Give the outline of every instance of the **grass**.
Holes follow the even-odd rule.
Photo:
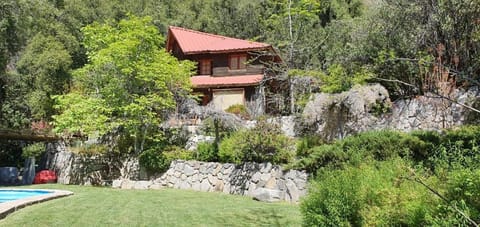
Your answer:
[[[96,187],[47,184],[29,186],[24,188],[36,188],[69,190],[76,193],[72,196],[49,201],[24,208],[11,214],[4,219],[0,221],[0,226],[144,226],[300,226],[301,222],[299,206],[285,203],[266,203],[255,201],[247,197],[229,195],[217,193],[210,193],[171,189],[155,190],[124,190]]]

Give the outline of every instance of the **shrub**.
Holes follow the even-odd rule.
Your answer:
[[[211,162],[214,161],[218,161],[218,154],[217,156],[218,150],[217,146],[214,145],[216,144],[209,142],[201,142],[203,143],[199,143],[197,147],[197,153],[195,159],[201,161]]]
[[[360,152],[364,156],[368,156],[373,158],[376,160],[386,160],[393,157],[402,156],[402,157],[411,155],[411,151],[421,149],[421,141],[405,133],[393,131],[371,131],[348,137],[340,142],[343,150],[349,153]]]
[[[301,211],[304,218],[304,226],[421,226],[425,225],[429,214],[433,207],[434,198],[420,185],[404,179],[407,163],[401,159],[397,158],[389,161],[380,162],[376,161],[364,163],[357,167],[348,166],[344,169],[324,172],[309,186],[309,194],[301,201]]]
[[[471,217],[476,217],[476,221],[479,222],[480,220],[480,170],[478,169],[473,170],[465,169],[460,170],[452,171],[449,178],[447,182],[447,189],[446,196],[450,201],[454,201],[458,203],[465,203],[466,207],[470,210]]]
[[[33,143],[22,148],[22,157],[26,158],[33,157],[37,157],[41,155],[45,150],[45,144],[43,143]]]
[[[241,117],[241,118],[245,119],[249,119],[250,117],[248,112],[246,108],[243,104],[236,104],[228,107],[225,111],[226,112],[234,114]]]
[[[268,123],[265,119],[259,119],[255,127],[249,130],[242,130],[235,133],[221,142],[219,146],[219,157],[220,161],[225,162],[239,163],[244,162],[271,162],[277,164],[283,164],[291,162],[293,158],[292,148],[291,145],[292,141],[284,135],[277,124]]]
[[[361,68],[356,72],[351,75],[352,73],[348,72],[342,65],[334,64],[329,66],[327,70],[329,74],[320,74],[320,78],[322,83],[321,87],[321,91],[327,93],[338,93],[350,89],[353,85],[358,84],[363,84],[372,77],[372,73],[365,68]]]
[[[297,143],[296,154],[296,156],[300,158],[305,157],[306,157],[312,152],[311,149],[312,148],[323,144],[326,142],[319,136],[311,135],[307,135],[299,140]]]
[[[426,141],[427,147],[428,147],[426,155],[421,160],[426,167],[440,175],[446,174],[446,172],[456,169],[461,169],[465,168],[472,169],[480,168],[480,126],[464,126],[457,129],[443,131],[443,134],[435,133],[425,133],[428,135],[416,133],[416,135]]]
[[[203,121],[201,126],[201,130],[205,135],[212,136],[216,136],[215,134],[215,130],[217,130],[218,130],[219,136],[218,140],[221,140],[229,136],[234,132],[236,131],[233,124],[228,124],[222,120],[218,120],[217,123],[218,128],[216,129],[215,127],[215,123],[213,118],[208,118]]]
[[[387,160],[398,157],[404,157],[409,158],[415,156],[420,156],[425,154],[428,147],[426,143],[417,137],[404,133],[392,131],[371,131],[348,137],[343,140],[336,141],[331,144],[325,144],[311,148],[307,152],[308,156],[302,158],[296,165],[297,168],[304,169],[311,173],[315,173],[320,167],[339,167],[346,162],[353,165],[357,165],[366,160]]]
[[[194,156],[192,152],[185,149],[181,148],[177,146],[167,146],[163,152],[163,155],[167,161],[166,161],[168,164],[167,168],[170,165],[171,161],[178,160],[178,159],[185,160],[190,160],[194,159]]]
[[[296,168],[303,169],[310,173],[316,173],[319,169],[328,168],[326,169],[337,168],[343,166],[343,164],[349,160],[348,154],[341,149],[341,147],[334,144],[330,145],[329,143],[325,145],[319,146],[310,149],[311,154],[307,157],[301,159],[293,166]]]
[[[192,152],[186,150],[176,146],[168,146],[163,149],[157,147],[148,149],[139,155],[139,160],[140,164],[147,169],[147,171],[154,173],[158,172],[162,172],[166,171],[169,167],[171,162],[174,160],[180,159],[185,160],[190,160],[194,158]]]
[[[108,149],[107,145],[101,144],[91,143],[93,144],[87,144],[83,142],[79,142],[70,147],[71,150],[76,153],[81,154],[88,155],[103,154],[107,152],[109,150]]]
[[[418,131],[410,134],[388,131],[382,131],[362,133],[331,144],[325,144],[308,149],[309,155],[297,162],[297,166],[317,175],[316,179],[309,188],[309,195],[303,200],[301,206],[305,225],[312,226],[362,225],[373,226],[471,226],[472,224],[459,210],[476,222],[480,222],[480,147],[479,143],[480,133],[478,126],[467,126],[452,130],[447,130],[441,133],[424,131]],[[415,180],[407,169],[412,168],[416,168]],[[437,195],[432,194],[431,190],[436,191]],[[421,178],[422,183],[417,182]]]

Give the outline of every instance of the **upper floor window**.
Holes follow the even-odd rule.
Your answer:
[[[202,75],[210,75],[211,73],[211,63],[212,61],[208,59],[206,60],[204,59],[199,61],[199,74]]]
[[[231,55],[229,58],[229,68],[232,69],[245,69],[246,67],[247,55],[245,54],[241,54],[243,55]]]

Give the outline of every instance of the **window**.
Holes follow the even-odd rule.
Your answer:
[[[200,60],[199,63],[199,74],[202,75],[211,75],[211,60]]]
[[[245,69],[246,67],[246,63],[247,57],[244,53],[244,55],[234,55],[230,56],[229,61],[229,68],[232,69]]]

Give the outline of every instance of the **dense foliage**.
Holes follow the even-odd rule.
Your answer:
[[[246,129],[235,132],[225,139],[220,143],[218,152],[219,160],[223,162],[237,163],[248,162],[269,162],[277,164],[283,164],[291,162],[294,156],[292,152],[292,147],[293,141],[283,134],[278,124],[267,122],[267,119],[259,119],[254,127],[250,129]]]
[[[176,146],[167,146],[162,148],[158,147],[155,147],[148,149],[139,155],[139,160],[141,165],[146,168],[149,172],[154,173],[158,173],[165,172],[169,168],[172,161],[179,159],[185,160],[189,160],[194,159],[194,154],[190,151],[188,151]]]
[[[458,225],[467,226],[480,221],[480,211],[477,196],[480,192],[479,171],[480,145],[478,138],[480,134],[480,126],[467,126],[453,130],[447,130],[441,133],[420,131],[408,134],[389,131],[369,132],[349,137],[331,144],[322,144],[314,143],[308,150],[306,141],[301,146],[305,157],[297,163],[298,167],[305,168],[316,176],[310,187],[310,194],[301,202],[305,226],[372,225],[400,225],[415,226],[434,225],[445,226]]]
[[[165,52],[162,48],[164,40],[155,27],[151,23],[151,18],[138,18],[134,16],[128,19],[122,20],[117,24],[113,25],[95,23],[82,29],[84,36],[84,43],[89,60],[87,64],[73,73],[73,85],[70,93],[56,97],[58,103],[55,107],[61,113],[54,116],[55,122],[55,131],[66,133],[78,133],[89,136],[102,135],[116,128],[120,127],[127,133],[135,138],[134,151],[138,153],[142,151],[148,132],[158,127],[162,112],[174,106],[174,94],[189,90],[189,80],[194,66],[192,62],[180,61]]]
[[[300,0],[262,1],[204,0],[200,1],[186,0],[173,2],[165,0],[123,1],[66,0],[58,1],[41,0],[35,1],[19,0],[4,0],[0,5],[0,123],[2,127],[15,128],[26,128],[33,122],[42,120],[49,121],[54,113],[52,96],[68,93],[71,89],[72,70],[84,67],[87,63],[92,64],[92,41],[82,28],[95,23],[112,25],[130,17],[151,17],[154,28],[161,33],[165,34],[169,25],[181,26],[207,32],[270,43],[277,48],[289,69],[303,70],[310,75],[324,75],[320,80],[325,82],[324,91],[333,92],[343,91],[356,82],[351,80],[356,75],[360,78],[399,80],[413,84],[417,88],[381,80],[389,89],[394,97],[418,93],[435,87],[437,82],[465,82],[471,84],[478,84],[476,76],[480,68],[478,54],[480,35],[478,16],[480,12],[480,4],[474,0],[416,1],[380,1]],[[442,73],[449,74],[448,78],[441,77]],[[138,29],[139,34],[145,33],[144,29]],[[161,37],[156,42],[164,42]]]
[[[30,144],[22,148],[22,156],[26,158],[32,157],[36,157],[40,156],[44,151],[45,153],[45,144],[43,143],[32,143],[34,144]]]

